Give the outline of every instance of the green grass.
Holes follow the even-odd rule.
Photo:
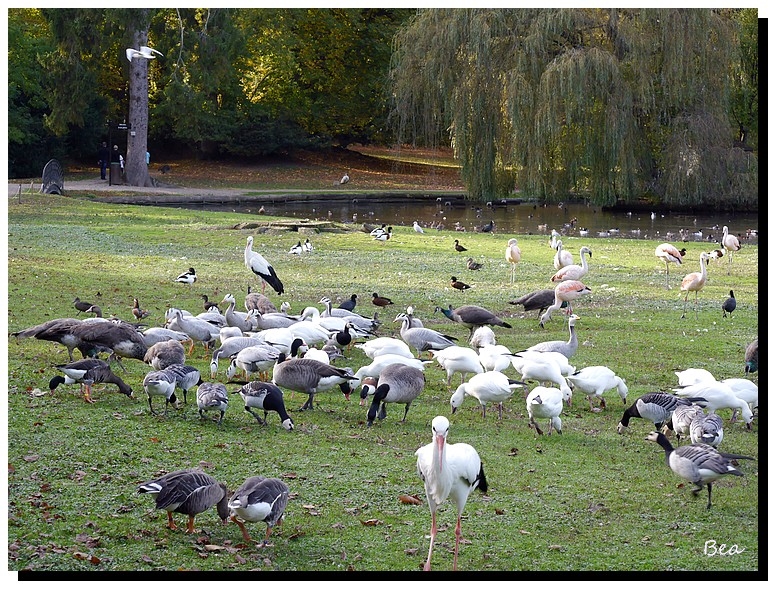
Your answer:
[[[563,414],[563,435],[539,436],[529,427],[521,395],[507,402],[501,423],[493,406],[485,419],[471,398],[452,416],[444,373],[436,364],[426,369],[427,385],[402,425],[400,407],[389,406],[387,419],[366,428],[366,408],[333,392],[317,394],[315,411],[299,413],[303,394],[286,394],[297,429],[286,433],[273,413],[267,427],[258,427],[236,394],[221,426],[199,419],[194,402],[161,418],[150,415],[141,382],[149,367],[137,361],[124,361],[135,401],[118,394],[113,386],[95,386],[96,405],[84,404],[74,387],[61,387],[51,396],[46,384],[68,357],[62,345],[8,337],[8,568],[13,571],[419,571],[427,553],[430,518],[413,451],[430,441],[430,421],[441,413],[451,420],[450,442],[470,442],[481,454],[490,486],[488,496],[473,492],[466,506],[459,566],[462,571],[731,571],[751,573],[759,570],[758,460],[740,465],[745,475],[715,482],[711,510],[671,473],[658,446],[643,439],[654,426],[636,419],[622,436],[615,429],[624,409],[615,392],[607,393],[607,410],[592,414],[581,394]],[[410,227],[394,227],[394,237],[383,245],[354,230],[313,234],[314,253],[299,258],[286,253],[299,236],[232,229],[245,215],[133,206],[111,206],[53,195],[27,195],[8,204],[8,333],[59,317],[74,316],[73,297],[97,302],[105,312],[129,320],[133,296],[151,311],[150,324],[161,325],[168,305],[199,312],[203,293],[216,300],[231,291],[240,305],[248,284],[258,284],[242,264],[246,236],[256,235],[254,247],[273,263],[288,291],[275,304],[288,300],[296,313],[328,294],[336,303],[357,292],[361,313],[373,314],[369,297],[374,290],[397,302],[380,314],[382,335],[398,334],[394,316],[410,304],[426,325],[465,340],[468,330],[433,312],[436,305],[474,303],[488,308],[512,323],[513,329],[494,328],[498,342],[516,351],[543,340],[568,338],[560,313],[541,330],[535,315],[507,302],[530,290],[551,287],[552,253],[544,236],[517,235],[523,254],[516,285],[509,285],[509,268],[503,257],[508,235],[466,234],[467,257],[453,252],[453,231],[414,233]],[[628,405],[641,394],[675,387],[674,370],[702,366],[720,378],[743,376],[743,350],[758,332],[757,246],[746,246],[736,254],[730,277],[725,262],[712,263],[696,321],[691,305],[684,320],[678,287],[683,273],[698,270],[698,254],[707,244],[689,244],[685,265],[671,268],[671,291],[664,290],[664,267],[654,256],[654,241],[568,238],[570,251],[586,243],[594,251],[587,283],[594,292],[574,306],[581,347],[571,361],[577,367],[606,364],[629,383]],[[275,546],[261,550],[244,544],[236,525],[221,526],[213,509],[197,517],[197,536],[166,529],[166,516],[136,492],[136,485],[164,471],[199,466],[233,489],[253,474],[282,477],[292,489],[285,522],[273,538]],[[433,569],[451,570],[455,512],[449,503],[442,508]],[[751,430],[727,421],[722,449],[758,457],[758,419]],[[745,549],[735,556],[704,556],[706,541]],[[739,303],[733,319],[722,319],[721,304],[733,287]],[[173,278],[192,265],[200,278],[193,287],[175,283]],[[189,362],[209,376],[208,360],[199,344]],[[358,369],[371,361],[355,348],[343,364]],[[448,287],[452,273],[474,286],[463,294]],[[469,253],[486,265],[477,273],[464,268]],[[402,504],[402,494],[418,495],[423,505]],[[251,525],[253,536],[262,537],[263,525]]]

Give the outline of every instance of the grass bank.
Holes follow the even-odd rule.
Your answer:
[[[48,571],[419,571],[426,556],[430,518],[413,451],[430,441],[430,421],[439,413],[451,418],[450,442],[469,442],[481,453],[490,485],[487,497],[474,492],[466,505],[459,569],[515,572],[521,579],[551,571],[687,571],[753,573],[759,569],[759,461],[743,463],[744,478],[729,477],[715,483],[711,510],[671,473],[658,446],[643,439],[654,425],[637,419],[623,436],[615,431],[624,407],[615,393],[607,393],[607,409],[593,414],[581,394],[563,411],[563,435],[539,436],[530,427],[521,394],[506,403],[503,421],[491,406],[485,419],[471,397],[452,417],[444,373],[436,364],[426,368],[427,386],[400,424],[401,408],[389,406],[387,419],[366,428],[366,408],[333,392],[319,394],[314,412],[297,412],[304,399],[299,393],[286,394],[296,429],[287,433],[272,413],[267,427],[259,427],[235,394],[222,425],[199,419],[194,402],[161,418],[150,415],[141,380],[151,368],[137,361],[123,361],[137,399],[130,400],[111,386],[95,386],[95,405],[84,404],[73,385],[49,394],[46,384],[68,357],[62,345],[8,337],[8,569]],[[516,235],[523,254],[513,286],[503,257],[508,235],[466,234],[467,254],[454,252],[452,231],[414,233],[411,227],[395,227],[392,240],[380,244],[354,228],[311,235],[315,251],[302,257],[287,253],[300,234],[232,229],[245,215],[97,203],[52,195],[8,199],[8,332],[13,332],[54,318],[75,316],[74,296],[99,304],[105,314],[130,320],[133,296],[152,313],[147,323],[160,326],[169,305],[199,312],[203,293],[215,301],[232,292],[240,305],[248,284],[258,284],[242,263],[247,235],[256,235],[254,248],[272,262],[287,288],[284,297],[271,296],[276,304],[288,299],[294,313],[328,295],[336,302],[358,293],[360,312],[372,315],[371,292],[393,298],[395,305],[380,313],[382,335],[398,334],[395,314],[410,304],[426,325],[465,340],[469,330],[433,312],[437,305],[481,304],[510,322],[512,329],[494,328],[498,342],[516,351],[548,339],[567,339],[569,331],[558,314],[542,330],[535,315],[507,302],[528,291],[551,286],[553,252],[543,236]],[[675,387],[675,369],[706,368],[719,378],[743,376],[743,350],[758,332],[757,246],[748,246],[736,254],[730,276],[723,262],[710,264],[696,319],[691,306],[684,320],[678,287],[683,273],[698,270],[698,254],[707,244],[689,244],[685,265],[671,269],[672,290],[664,290],[664,265],[653,256],[656,241],[569,238],[568,249],[576,252],[583,243],[594,251],[586,283],[594,292],[574,306],[580,343],[574,366],[607,365],[628,382],[628,405],[644,393]],[[244,543],[236,525],[220,526],[214,509],[198,517],[196,536],[166,529],[166,516],[136,492],[137,484],[166,471],[200,466],[233,489],[253,474],[282,477],[292,489],[285,522],[273,538],[275,547],[262,549]],[[451,570],[455,509],[448,503],[440,512],[434,570]],[[759,458],[757,418],[751,431],[726,419],[722,449]],[[709,541],[740,547],[732,557],[704,553]],[[721,305],[733,287],[739,303],[732,319],[723,319]],[[209,360],[200,345],[187,361],[209,376]],[[192,265],[200,278],[193,286],[175,283],[173,278]],[[355,348],[340,364],[357,368],[371,361]],[[451,274],[473,286],[463,293],[449,287]],[[465,269],[468,255],[485,264],[479,272]],[[403,494],[419,496],[421,506],[401,502]],[[264,526],[253,525],[251,532],[260,538]],[[225,381],[223,360],[217,378]]]

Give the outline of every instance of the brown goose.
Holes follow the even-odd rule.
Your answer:
[[[68,384],[81,383],[85,401],[89,403],[95,402],[91,399],[91,385],[95,383],[108,383],[117,385],[120,392],[132,398],[132,389],[120,378],[114,374],[107,363],[96,358],[89,358],[62,365],[56,365],[57,369],[64,373],[64,377],[59,375],[52,378],[49,383],[49,387],[51,394],[61,384]]]
[[[47,322],[10,334],[20,340],[32,337],[38,340],[56,342],[62,344],[67,348],[70,361],[74,361],[73,354],[73,350],[77,348],[81,351],[83,357],[96,354],[90,352],[90,346],[83,344],[80,339],[73,334],[74,328],[82,324],[81,320],[73,318],[62,318],[51,320]]]
[[[259,476],[250,477],[235,491],[228,504],[232,514],[230,519],[238,525],[246,542],[253,542],[248,533],[243,522],[265,522],[267,526],[266,534],[261,546],[271,546],[269,539],[273,528],[283,517],[289,496],[289,488],[284,482],[276,478],[266,478]]]
[[[133,325],[125,322],[105,320],[107,321],[85,321],[74,328],[72,333],[84,344],[89,346],[111,350],[111,356],[120,363],[119,357],[138,359],[142,361],[148,349],[142,336]]]
[[[147,482],[138,485],[138,493],[151,495],[155,497],[155,504],[157,509],[163,509],[167,511],[168,523],[167,528],[177,530],[172,517],[172,513],[182,513],[188,516],[187,533],[195,533],[194,522],[196,516],[215,505],[220,519],[224,524],[229,516],[228,493],[226,485],[218,482],[214,477],[194,468],[172,472]]]

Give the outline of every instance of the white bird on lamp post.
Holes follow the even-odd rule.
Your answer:
[[[127,48],[126,53],[127,59],[131,62],[134,58],[155,59],[155,54],[162,56],[164,55],[162,53],[152,48],[145,46],[141,46],[139,51],[132,48]]]

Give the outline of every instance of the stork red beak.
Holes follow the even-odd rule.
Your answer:
[[[437,434],[435,438],[437,448],[439,467],[439,471],[442,472],[443,462],[444,447],[446,441],[444,436]]]

